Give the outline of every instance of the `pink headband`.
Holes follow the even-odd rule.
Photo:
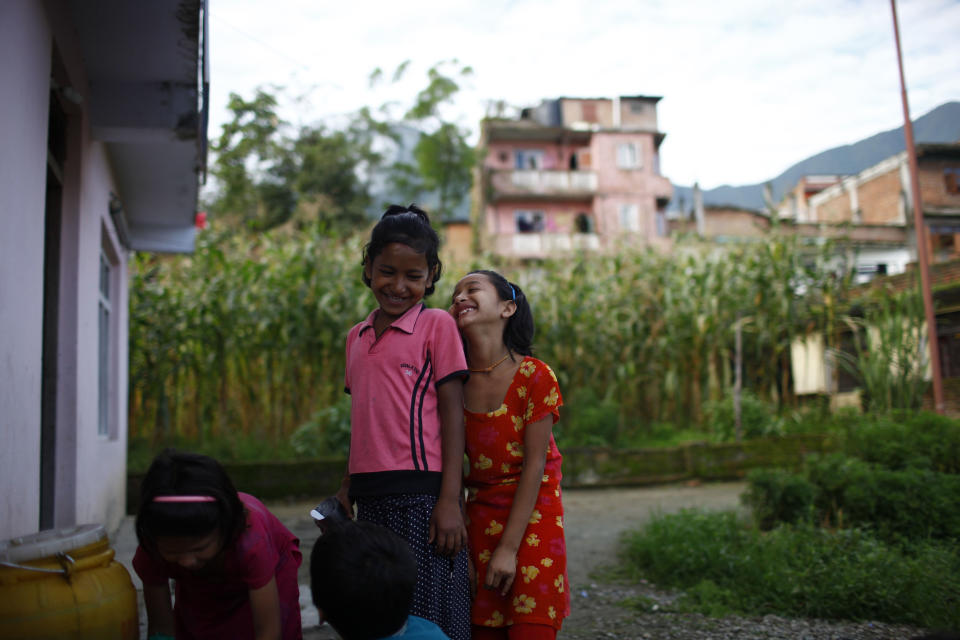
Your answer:
[[[166,495],[154,497],[153,502],[164,503],[199,503],[216,502],[215,498],[211,496],[195,495]]]

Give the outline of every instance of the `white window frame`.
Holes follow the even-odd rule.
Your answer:
[[[623,231],[630,232],[641,232],[640,217],[640,208],[638,204],[632,203],[623,203],[619,205],[619,217],[620,227]]]
[[[638,169],[643,167],[643,163],[642,150],[639,144],[635,142],[624,142],[616,144],[616,159],[617,167],[621,169]]]
[[[100,438],[114,440],[118,438],[120,421],[118,395],[119,390],[118,379],[119,366],[117,348],[117,337],[119,333],[120,262],[118,249],[105,226],[101,231],[101,240],[98,265],[97,296],[97,434]]]

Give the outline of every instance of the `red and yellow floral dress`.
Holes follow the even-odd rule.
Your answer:
[[[465,479],[468,495],[466,508],[470,550],[480,586],[484,581],[488,562],[504,530],[518,485],[524,458],[524,428],[552,414],[554,423],[560,418],[558,409],[562,402],[556,376],[548,365],[532,357],[525,357],[513,379],[502,404],[497,410],[485,413],[465,412],[466,448],[469,461],[469,471]],[[511,591],[504,597],[497,591],[480,588],[473,603],[471,617],[473,625],[499,627],[520,623],[548,625],[558,629],[571,608],[566,568],[566,554],[561,496],[561,455],[551,433],[543,476],[537,499],[517,555],[517,572]]]

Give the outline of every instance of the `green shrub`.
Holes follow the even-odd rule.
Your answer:
[[[657,516],[651,519],[642,532],[630,534],[625,538],[624,554],[627,568],[635,570],[633,577],[644,577],[664,586],[686,587],[705,579],[726,585],[732,576],[742,573],[741,563],[750,562],[748,549],[755,545],[756,533],[745,526],[733,511],[713,513],[696,510],[683,510],[678,514]]]
[[[930,412],[901,412],[886,416],[866,416],[848,425],[844,446],[846,454],[896,470],[919,468],[948,473],[960,473],[960,421]]]
[[[608,446],[616,443],[619,423],[619,407],[617,402],[608,397],[599,397],[592,388],[577,388],[564,400],[563,420],[557,424],[556,437],[559,445],[568,447],[583,446]]]
[[[780,420],[785,434],[793,435],[806,434],[845,434],[847,425],[860,419],[860,411],[847,407],[841,408],[835,411],[831,411],[828,401],[817,401],[785,413]]]
[[[299,455],[308,457],[339,456],[345,457],[348,453],[350,437],[350,412],[351,404],[349,396],[344,395],[338,402],[318,410],[313,414],[309,420],[297,428],[290,437],[290,444]]]
[[[817,488],[814,501],[817,520],[825,525],[839,527],[844,526],[844,502],[847,488],[857,477],[869,473],[870,465],[862,460],[848,457],[841,453],[831,453],[824,455],[812,455],[806,460],[805,469],[806,479]]]
[[[843,497],[843,508],[849,526],[861,526],[873,528],[882,539],[893,541],[911,541],[931,538],[960,540],[960,476],[936,473],[927,470],[911,469],[904,471],[892,471],[884,469],[873,469],[852,477]]]
[[[901,543],[927,539],[960,540],[960,476],[913,468],[900,471],[894,471],[838,453],[809,457],[802,476],[777,469],[755,470],[748,475],[749,487],[741,499],[752,509],[755,521],[761,529],[769,529],[779,523],[817,522],[833,528],[856,527],[873,529],[882,540]]]
[[[782,421],[777,416],[773,406],[763,401],[755,394],[745,389],[741,396],[741,435],[745,439],[782,435],[783,431]],[[707,403],[705,410],[708,426],[723,441],[735,441],[736,432],[733,397],[729,394],[723,400]]]
[[[643,530],[624,536],[623,563],[630,575],[649,579],[661,586],[683,589],[687,592],[678,607],[710,614],[737,612],[749,615],[775,614],[796,617],[856,620],[868,619],[930,627],[957,627],[960,622],[960,557],[954,545],[919,543],[908,552],[885,544],[867,532],[855,529],[832,532],[805,524],[796,526],[782,525],[765,534],[744,527],[733,512],[684,511],[677,514],[654,517]]]
[[[127,470],[132,473],[145,472],[156,455],[168,447],[184,451],[188,451],[209,456],[222,463],[241,461],[253,462],[262,461],[293,460],[303,457],[288,442],[272,440],[256,434],[231,433],[221,435],[215,439],[200,441],[182,437],[174,437],[159,443],[154,443],[143,437],[131,438],[128,442]]]
[[[813,517],[813,510],[816,487],[800,475],[781,469],[754,469],[747,475],[748,487],[740,499],[752,510],[756,525],[763,530],[768,530],[778,523],[791,523],[810,522]]]

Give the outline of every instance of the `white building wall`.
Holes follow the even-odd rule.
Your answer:
[[[109,215],[109,199],[113,186],[109,163],[102,143],[86,140],[83,151],[83,177],[80,195],[78,265],[72,286],[78,291],[75,349],[77,402],[75,473],[76,522],[98,522],[111,528],[119,522],[125,507],[127,423],[126,407],[127,319],[127,257],[118,240]],[[105,242],[118,263],[113,267],[110,364],[112,371],[109,401],[110,427],[107,436],[98,435],[99,413],[99,272],[101,245]]]
[[[110,163],[102,143],[92,140],[84,109],[88,101],[81,101],[79,109],[69,115],[66,161],[63,176],[57,381],[54,522],[56,527],[95,521],[112,530],[120,521],[125,507],[127,424],[128,326],[127,256],[118,241],[109,213],[110,195],[115,189]],[[16,60],[16,64],[0,64],[0,237],[0,443],[0,540],[38,531],[40,514],[40,436],[47,136],[52,44],[55,40],[64,60],[70,84],[83,94],[87,83],[77,62],[82,59],[64,30],[52,31],[42,3],[31,0],[0,1],[0,60]],[[98,307],[100,250],[104,238],[113,249],[114,259],[110,408],[113,420],[107,436],[98,435],[99,326]]]
[[[857,270],[855,281],[858,285],[869,281],[877,274],[872,270],[881,264],[886,266],[886,275],[897,275],[905,272],[907,265],[915,259],[913,252],[909,247],[886,248],[866,249],[859,249],[855,258],[855,266]]]
[[[825,345],[823,336],[819,334],[811,334],[794,340],[791,344],[791,359],[792,375],[794,382],[794,392],[799,395],[828,393],[826,368],[825,363]]]
[[[31,0],[6,0],[0,3],[0,60],[6,61],[0,67],[0,233],[0,443],[0,539],[37,531],[39,524],[41,373],[45,202],[48,93],[51,64],[51,37],[41,3]]]

